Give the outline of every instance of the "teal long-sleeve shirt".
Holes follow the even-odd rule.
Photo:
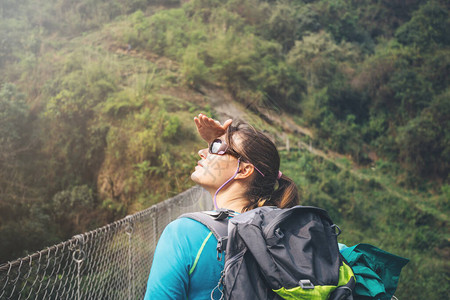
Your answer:
[[[217,240],[208,228],[204,225],[191,219],[185,218],[181,218],[172,222],[166,227],[161,236],[155,251],[152,266],[148,280],[145,300],[155,300],[172,299],[183,300],[210,299],[211,292],[217,285],[220,278],[220,274],[224,266],[224,261],[218,261],[216,248],[217,244]]]

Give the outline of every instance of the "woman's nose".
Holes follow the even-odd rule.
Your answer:
[[[206,159],[207,155],[207,149],[205,148],[200,150],[199,150],[198,154],[201,158]]]

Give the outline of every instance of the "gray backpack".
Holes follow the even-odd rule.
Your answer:
[[[210,229],[217,239],[217,257],[220,261],[225,251],[225,266],[220,280],[217,287],[211,292],[211,299],[243,300],[248,299],[315,299],[348,300],[353,299],[352,292],[355,285],[355,278],[352,270],[344,260],[339,252],[337,240],[340,230],[331,220],[326,211],[317,207],[298,206],[288,209],[281,209],[274,207],[261,207],[230,218],[232,211],[226,210],[207,212],[188,213],[181,216],[190,218],[202,223]]]

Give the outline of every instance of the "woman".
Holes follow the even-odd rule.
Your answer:
[[[191,176],[193,181],[207,190],[213,197],[215,208],[226,208],[241,213],[265,205],[277,206],[283,208],[295,206],[298,202],[298,192],[294,183],[279,171],[280,161],[278,152],[272,141],[262,133],[247,125],[239,124],[233,127],[231,119],[222,124],[200,113],[194,120],[200,135],[208,144],[208,148],[199,151],[200,160]],[[169,224],[165,229],[156,248],[152,267],[148,281],[145,299],[210,299],[211,292],[217,284],[225,262],[217,260],[217,241],[206,226],[196,221],[186,218],[180,218]]]

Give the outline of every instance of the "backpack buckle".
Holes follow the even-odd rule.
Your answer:
[[[301,280],[300,279],[299,284],[302,289],[314,289],[314,284],[308,279],[303,279],[305,280]]]
[[[210,216],[214,219],[219,221],[227,219],[229,216],[235,213],[235,211],[228,209],[221,208],[215,211],[208,211],[202,212]]]
[[[228,237],[220,237],[218,240],[217,246],[216,251],[217,249],[217,260],[220,261],[221,261],[223,256],[223,252],[226,248],[228,239]]]
[[[225,209],[220,209],[217,211],[218,213],[217,217],[216,215],[215,218],[217,220],[223,220],[227,218],[235,212],[233,210]]]

